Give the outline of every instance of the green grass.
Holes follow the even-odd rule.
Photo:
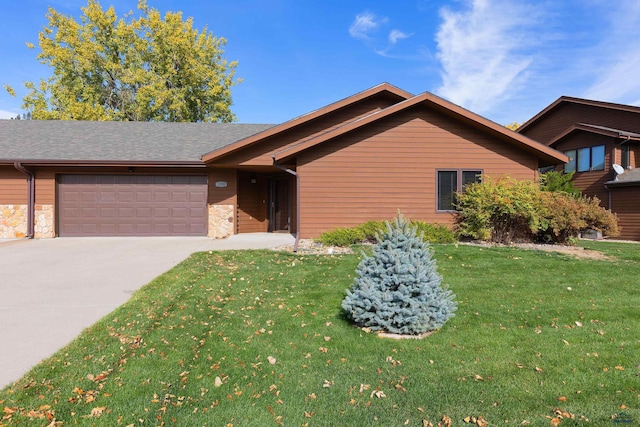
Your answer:
[[[346,288],[351,284],[359,256],[302,256],[264,251],[198,253],[137,292],[129,302],[84,332],[78,339],[33,369],[27,376],[0,392],[0,425],[48,426],[54,419],[63,425],[120,426],[226,426],[370,426],[423,425],[423,419],[436,423],[446,414],[459,426],[467,416],[482,416],[492,425],[549,426],[556,407],[575,415],[575,420],[564,420],[561,425],[616,425],[610,417],[620,415],[640,424],[640,285],[640,245],[588,242],[587,246],[612,256],[612,261],[580,260],[553,253],[513,249],[447,245],[434,245],[440,272],[457,296],[459,310],[443,329],[421,341],[381,339],[348,325],[339,307]],[[215,386],[216,376],[223,384]]]

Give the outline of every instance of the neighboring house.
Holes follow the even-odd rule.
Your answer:
[[[454,193],[483,174],[524,179],[537,179],[539,167],[563,164],[567,156],[427,92],[416,96],[388,84],[382,84],[277,126],[263,125],[184,123],[0,121],[0,238],[23,237],[142,235],[207,235],[218,239],[236,233],[259,232],[289,232],[308,239],[334,227],[355,225],[370,219],[393,218],[400,209],[406,216],[443,224],[452,224]]]
[[[601,205],[615,212],[618,216],[621,229],[621,238],[640,241],[640,107],[617,104],[570,97],[561,97],[519,128],[518,132],[564,153],[569,157],[569,161],[557,169],[567,172],[575,172],[573,180],[575,186],[588,196],[597,196],[601,201]]]

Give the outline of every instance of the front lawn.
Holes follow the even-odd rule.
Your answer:
[[[363,426],[436,425],[446,414],[456,427],[481,416],[491,425],[613,425],[617,420],[640,424],[640,245],[590,242],[588,246],[610,255],[609,261],[582,260],[549,252],[437,244],[434,251],[443,279],[457,295],[458,313],[441,330],[423,340],[386,340],[352,327],[343,319],[340,304],[360,257],[356,255],[303,256],[267,251],[198,253],[137,292],[130,301],[87,330],[78,339],[0,393],[0,425],[183,426]]]

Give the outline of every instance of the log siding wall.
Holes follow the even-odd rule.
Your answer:
[[[537,175],[537,158],[505,142],[492,138],[470,126],[465,125],[444,115],[418,107],[380,121],[364,129],[347,134],[302,153],[298,158],[298,171],[301,177],[301,234],[303,238],[315,237],[324,231],[337,227],[352,226],[373,219],[388,219],[394,217],[399,209],[408,217],[425,220],[433,223],[452,224],[454,218],[451,212],[436,212],[436,169],[483,170],[486,175],[499,176],[504,175],[519,179],[535,179]]]

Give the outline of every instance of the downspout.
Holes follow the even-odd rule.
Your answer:
[[[299,244],[300,236],[300,178],[299,174],[295,171],[279,164],[276,159],[274,154],[272,154],[273,165],[277,168],[294,176],[296,180],[296,230],[295,241],[293,251],[297,253]]]
[[[28,188],[27,211],[27,238],[32,239],[34,238],[34,230],[35,208],[35,176],[33,172],[25,168],[20,162],[16,161],[14,164],[15,169],[23,173],[27,174],[28,178]]]

